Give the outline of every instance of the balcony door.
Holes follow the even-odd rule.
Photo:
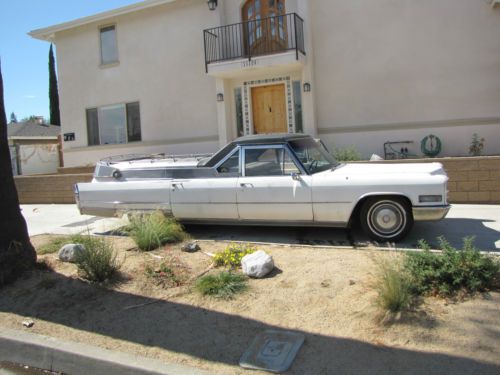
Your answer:
[[[253,87],[251,90],[253,123],[254,134],[259,134],[282,133],[287,132],[286,112],[285,93],[285,84],[276,84],[274,85],[269,85]]]
[[[283,51],[287,49],[287,28],[285,12],[285,0],[248,0],[242,8],[242,19],[244,23],[245,49],[248,55],[259,55]]]

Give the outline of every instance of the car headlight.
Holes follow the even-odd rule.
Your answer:
[[[419,202],[422,203],[429,203],[442,202],[443,198],[442,195],[420,195],[419,198]]]

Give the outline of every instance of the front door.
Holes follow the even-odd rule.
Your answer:
[[[278,84],[276,85],[270,85],[254,87],[251,89],[252,103],[254,134],[279,133],[287,132],[285,93],[285,84]]]

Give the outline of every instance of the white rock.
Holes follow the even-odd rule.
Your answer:
[[[22,322],[23,326],[28,327],[26,328],[31,328],[34,324],[34,320],[33,322],[30,318],[29,320],[26,320]]]
[[[61,261],[66,262],[74,262],[76,261],[76,257],[86,251],[85,247],[81,244],[66,244],[60,249],[58,253],[58,257]]]
[[[243,257],[241,263],[243,272],[250,277],[257,278],[262,278],[272,271],[274,267],[274,262],[272,257],[265,252],[260,250],[250,254]]]

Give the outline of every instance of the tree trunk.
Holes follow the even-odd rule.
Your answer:
[[[0,182],[0,262],[0,286],[14,280],[25,270],[33,266],[36,261],[36,253],[30,241],[25,220],[20,211],[18,196],[13,177],[10,155],[7,136],[7,123],[4,104],[3,86],[3,82],[0,65]]]

